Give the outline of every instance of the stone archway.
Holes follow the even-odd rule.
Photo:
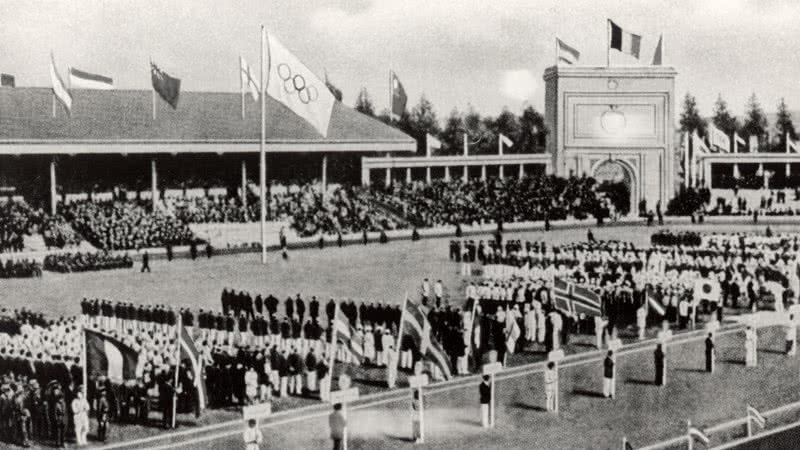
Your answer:
[[[596,163],[592,169],[592,176],[600,184],[605,182],[618,183],[622,183],[627,186],[630,196],[630,207],[629,214],[634,214],[638,212],[638,206],[639,200],[637,187],[638,183],[634,169],[626,162],[620,159],[614,159],[610,158]]]

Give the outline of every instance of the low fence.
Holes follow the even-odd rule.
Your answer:
[[[727,449],[745,445],[761,438],[783,432],[800,425],[800,400],[771,410],[758,412],[749,407],[744,409],[745,416],[702,429],[695,428],[701,435],[689,433],[692,428],[691,422],[687,421],[687,432],[683,435],[641,447],[636,447],[624,437],[622,443],[622,449],[654,450],[684,448],[692,449],[696,442],[703,443],[704,447],[718,449]],[[708,439],[707,443],[703,441],[703,437]],[[773,429],[773,425],[780,425]]]

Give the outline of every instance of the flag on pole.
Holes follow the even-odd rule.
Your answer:
[[[698,305],[700,301],[704,300],[715,303],[719,302],[721,294],[720,285],[717,280],[710,278],[698,278],[695,282],[693,291],[694,305]]]
[[[712,124],[709,124],[709,136],[711,145],[726,153],[730,153],[730,139],[728,135],[724,132]]]
[[[786,144],[786,153],[791,153],[791,151],[794,151],[795,153],[800,152],[800,150],[798,150],[798,144],[797,142],[792,140],[788,132],[787,132],[785,136]]]
[[[442,144],[440,140],[430,134],[426,134],[426,156],[429,157],[432,155],[432,150],[437,149],[441,149]]]
[[[405,301],[405,309],[402,320],[401,327],[404,334],[410,336],[415,345],[424,358],[432,362],[435,366],[439,368],[445,379],[450,379],[452,375],[449,360],[446,354],[441,346],[431,334],[431,326],[424,312],[420,306],[409,300]]]
[[[759,151],[759,140],[758,136],[754,135],[750,135],[748,139],[749,139],[748,147],[750,153],[758,153]]]
[[[498,141],[499,154],[502,155],[503,153],[503,148],[506,147],[512,147],[513,145],[513,141],[509,138],[501,133],[500,135],[499,133],[499,143]]]
[[[391,104],[390,106],[391,114],[399,118],[405,112],[407,104],[407,96],[403,85],[395,73],[391,70],[390,75]]]
[[[652,310],[660,316],[664,316],[666,312],[662,304],[658,302],[652,294],[652,288],[648,287],[645,291],[645,295],[647,300],[648,310]]]
[[[114,89],[113,79],[105,76],[82,71],[74,68],[70,68],[69,72],[70,88],[76,88],[89,89],[110,90]]]
[[[507,310],[506,313],[505,333],[506,341],[506,347],[509,354],[513,354],[515,351],[516,344],[521,334],[520,328],[516,320],[510,312],[510,310]]]
[[[364,348],[363,339],[357,334],[357,330],[349,322],[345,322],[346,318],[342,318],[337,314],[334,320],[334,337],[339,345],[343,345],[345,349],[353,355],[360,365],[362,364],[364,359]]]
[[[242,92],[248,91],[250,93],[254,100],[258,101],[261,89],[258,80],[256,79],[257,75],[247,63],[240,55],[240,75]]]
[[[754,421],[760,428],[764,428],[766,424],[766,419],[758,410],[751,406],[747,404],[747,415],[749,419]]]
[[[557,48],[557,63],[563,62],[567,64],[573,65],[577,64],[580,57],[580,53],[578,50],[567,44],[558,38],[556,38]]]
[[[198,412],[204,410],[207,404],[207,392],[206,383],[203,376],[203,365],[201,356],[192,339],[184,326],[179,325],[180,361],[189,363],[187,365],[192,374],[194,387],[196,388]]]
[[[651,64],[651,65],[656,66],[662,66],[663,50],[663,35],[660,35],[657,45],[655,49]]]
[[[54,96],[59,100],[69,113],[71,113],[72,101],[72,97],[57,70],[55,64],[54,56],[51,51],[50,72],[51,82]]]
[[[711,151],[704,141],[699,135],[695,129],[692,133],[692,137],[693,155],[696,155],[701,153],[705,154],[707,153],[711,153]]]
[[[120,381],[136,379],[136,372],[139,354],[137,351],[113,337],[96,331],[84,329],[84,334],[86,354],[86,367],[87,377],[96,376],[104,376],[111,380]]]
[[[640,55],[641,37],[642,36],[625,31],[619,26],[609,19],[608,23],[610,30],[610,48],[633,56],[638,59]]]
[[[599,296],[595,293],[588,289],[571,282],[556,277],[554,281],[553,294],[554,306],[559,309],[571,315],[577,315],[582,313],[588,316],[601,316],[601,304]]]
[[[746,145],[746,141],[736,132],[734,132],[734,153],[738,153],[739,149],[739,145]]]
[[[690,426],[688,430],[689,438],[695,438],[701,442],[706,445],[710,442],[710,438],[701,430],[695,427]]]
[[[172,77],[160,69],[151,61],[151,79],[153,88],[161,97],[165,101],[174,109],[176,109],[179,100],[181,80],[177,78]]]
[[[272,33],[268,33],[268,57],[269,65],[266,84],[266,93],[287,107],[293,112],[313,126],[323,137],[327,137],[329,125],[335,100],[333,95],[323,82],[277,39]]]
[[[0,74],[0,87],[9,87],[14,88],[15,86],[15,77],[12,75],[4,73]]]

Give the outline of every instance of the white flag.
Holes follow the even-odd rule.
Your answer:
[[[327,137],[330,120],[335,99],[323,81],[307,68],[301,61],[279,42],[273,34],[268,33],[268,54],[269,68],[266,91],[269,96],[277,100],[313,126],[323,137]]]
[[[728,153],[730,152],[730,139],[727,134],[713,125],[709,125],[710,144],[718,148],[722,151]]]
[[[240,55],[240,74],[242,90],[248,89],[254,100],[258,101],[261,90],[259,83],[256,79],[255,73],[247,63]]]
[[[435,137],[429,134],[426,134],[426,154],[429,158],[432,154],[432,149],[440,149],[442,145],[441,141]]]
[[[56,68],[53,54],[51,51],[50,74],[53,92],[56,97],[64,106],[71,114],[72,98]]]
[[[503,155],[503,151],[504,147],[512,147],[513,145],[513,141],[509,138],[503,134],[499,134],[498,149],[498,153],[499,155]]]
[[[746,145],[746,141],[740,136],[739,136],[737,132],[734,132],[734,153],[738,153],[738,148],[740,144],[742,145]]]
[[[794,151],[795,153],[799,152],[798,147],[798,143],[792,140],[788,133],[787,132],[785,136],[786,144],[786,153],[791,153],[789,152]]]

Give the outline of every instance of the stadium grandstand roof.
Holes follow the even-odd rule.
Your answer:
[[[152,116],[152,90],[97,90],[71,89],[73,99],[71,115],[58,103],[53,117],[53,96],[50,88],[2,88],[0,92],[0,154],[165,153],[199,153],[258,152],[260,135],[260,104],[248,95],[244,98],[246,113],[244,120],[241,116],[241,93],[197,92],[181,92],[177,109],[173,109],[160,99],[156,98],[156,120]],[[416,151],[416,141],[403,132],[336,102],[333,109],[327,138],[323,138],[314,128],[277,101],[266,97],[266,149],[270,152],[361,152]]]

